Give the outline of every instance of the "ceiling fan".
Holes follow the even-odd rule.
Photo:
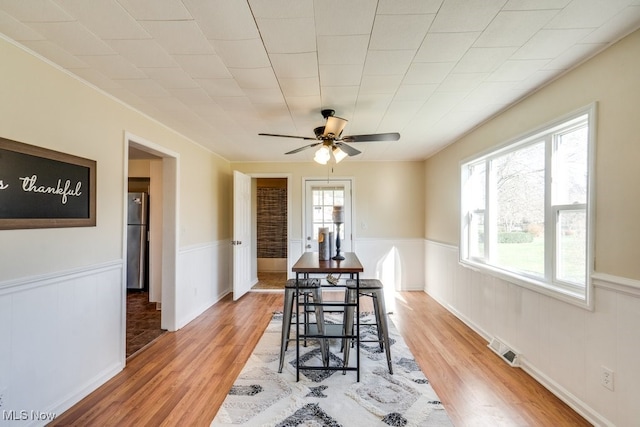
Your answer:
[[[386,133],[372,134],[341,136],[343,130],[347,124],[347,120],[334,116],[335,112],[333,109],[324,109],[320,112],[326,121],[326,125],[314,128],[315,138],[309,137],[276,134],[258,133],[262,136],[269,136],[302,139],[306,140],[319,141],[285,153],[286,154],[292,154],[321,145],[315,154],[314,160],[321,164],[325,164],[330,160],[332,155],[337,163],[349,156],[356,156],[362,152],[345,143],[389,141],[397,141],[400,137],[400,133]]]

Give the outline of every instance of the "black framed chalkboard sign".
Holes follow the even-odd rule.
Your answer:
[[[96,162],[91,160],[3,138],[0,138],[0,229],[20,229],[70,227],[87,227],[96,225]]]

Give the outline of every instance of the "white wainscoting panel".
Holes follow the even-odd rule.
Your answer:
[[[176,307],[177,329],[181,328],[193,320],[226,295],[232,291],[231,271],[232,265],[232,253],[230,239],[217,242],[181,248],[178,255],[178,274],[176,294]]]
[[[385,287],[389,286],[397,291],[423,290],[425,277],[424,260],[424,239],[384,239],[369,238],[365,239],[355,239],[354,244],[354,250],[364,267],[363,278],[378,278],[384,283]]]
[[[640,352],[640,284],[636,280],[594,273],[595,297],[595,309],[591,311],[459,265],[457,247],[426,240],[425,255],[425,291],[487,340],[496,337],[520,354],[523,369],[595,425],[636,426],[640,417],[640,405],[636,404],[640,392],[640,364],[637,359]],[[601,375],[603,366],[614,371],[614,392],[601,386]]]
[[[124,294],[122,260],[55,274],[0,283],[0,387],[3,411],[16,411],[60,413],[67,409],[121,370],[124,366]],[[33,425],[44,425],[44,422],[34,422],[30,419]]]

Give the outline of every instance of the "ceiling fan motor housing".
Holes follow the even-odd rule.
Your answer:
[[[322,111],[321,109],[321,113],[323,117],[323,118],[327,119],[329,117],[334,116],[335,112],[335,110],[331,109],[323,109]]]

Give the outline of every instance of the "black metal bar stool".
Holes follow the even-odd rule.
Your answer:
[[[283,369],[285,355],[290,339],[291,320],[293,313],[293,306],[295,302],[296,284],[296,279],[288,279],[285,285],[282,331],[281,336],[280,362],[278,372],[281,373]],[[312,298],[314,303],[322,303],[322,296],[321,283],[320,279],[315,278],[311,279],[299,279],[297,287],[302,297],[307,301],[309,297]],[[324,318],[323,311],[321,306],[315,305],[315,310],[316,321],[319,331],[323,334]],[[321,347],[323,360],[328,360],[328,350],[322,342]],[[305,305],[304,317],[305,333],[309,325],[308,316],[308,312]]]
[[[379,279],[360,279],[360,296],[367,296],[372,297],[376,321],[378,340],[360,340],[360,342],[378,342],[381,350],[385,351],[389,369],[389,373],[393,375],[392,362],[389,343],[387,314],[385,304],[383,284]],[[352,304],[356,299],[356,280],[348,279],[346,283],[346,288],[345,301]],[[354,321],[354,314],[353,307],[346,307],[345,316],[345,330],[352,330]],[[349,350],[350,345],[346,340],[343,344],[345,347],[344,351],[345,355],[345,366],[348,360]]]

